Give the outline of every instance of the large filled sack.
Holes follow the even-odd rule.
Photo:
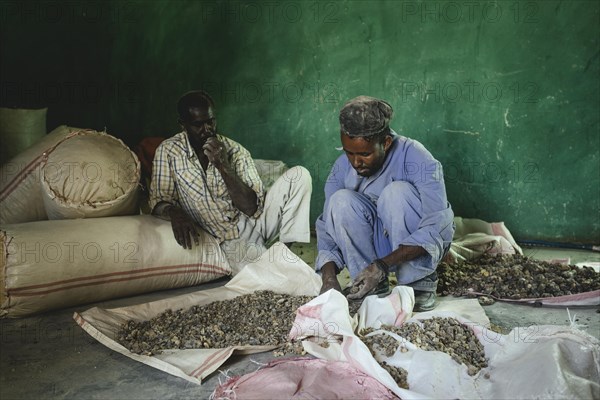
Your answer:
[[[63,125],[54,130],[30,147],[0,167],[0,224],[9,224],[53,219],[95,217],[132,214],[138,213],[137,199],[140,168],[138,158],[121,141],[107,134],[89,130],[84,130]]]
[[[37,109],[21,109],[0,107],[0,143],[3,143],[0,147],[0,165],[5,163],[41,139],[46,133],[46,122],[47,108]]]
[[[187,250],[178,245],[174,238],[170,222],[146,215],[34,222],[2,226],[0,233],[0,316],[19,317],[48,310],[172,288],[191,286],[216,279],[231,273],[229,265],[216,240],[206,232],[200,235],[200,245]]]
[[[138,214],[138,189],[140,177],[140,164],[136,155],[120,140],[108,134],[91,130],[84,130],[68,136],[48,153],[41,172],[42,197],[48,219],[68,219]]]
[[[25,150],[0,167],[0,224],[9,224],[43,220],[47,219],[41,192],[40,175],[41,168],[44,164],[46,156],[53,148],[70,135],[81,130],[77,128],[63,126],[58,127]]]

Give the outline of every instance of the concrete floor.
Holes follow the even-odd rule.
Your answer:
[[[94,306],[109,308],[138,304],[223,285],[226,279],[196,287],[178,289],[74,307],[28,318],[0,320],[0,399],[207,399],[218,384],[226,378],[221,372],[215,372],[200,386],[191,383],[130,359],[105,347],[91,337],[75,324],[72,317],[74,311],[84,311]],[[539,324],[568,325],[567,311],[563,308],[536,307],[498,302],[484,308],[492,323],[507,331],[517,326],[524,327],[531,331]],[[249,356],[232,357],[220,369],[230,375],[239,375],[256,370],[259,363],[265,363],[275,358],[270,351]],[[526,254],[541,259],[571,258],[571,263],[586,261],[600,261],[600,253],[540,248],[536,249],[525,249]],[[581,329],[600,339],[600,314],[597,307],[570,309]],[[313,245],[294,246],[293,250],[312,266],[316,249]]]

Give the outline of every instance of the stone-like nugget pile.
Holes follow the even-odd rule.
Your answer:
[[[417,323],[406,323],[399,327],[384,325],[380,329],[395,333],[409,341],[417,347],[427,351],[442,351],[451,356],[456,362],[467,366],[469,375],[474,375],[487,365],[484,349],[472,330],[453,318],[444,318],[434,317],[429,319],[422,320],[422,327]],[[403,352],[409,351],[403,343],[386,334],[380,334],[364,337],[375,330],[367,327],[360,332],[361,339],[369,348],[374,355],[377,350],[389,358],[399,349]]]
[[[294,321],[297,308],[311,300],[312,296],[294,296],[266,291],[258,291],[251,294],[242,295],[230,300],[218,301],[202,306],[193,306],[186,310],[181,309],[176,311],[168,310],[149,320],[139,322],[130,320],[121,327],[117,341],[134,353],[148,355],[157,354],[166,349],[225,348],[231,346],[253,345],[276,346],[285,344]]]
[[[459,262],[454,264],[441,263],[437,269],[439,277],[438,294],[462,296],[472,291],[487,294],[500,298],[514,299],[554,297],[592,291],[600,289],[600,273],[595,272],[590,266],[581,268],[573,265],[554,264],[529,258],[521,255],[484,255],[476,260]]]

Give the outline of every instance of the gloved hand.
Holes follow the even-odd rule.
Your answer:
[[[384,281],[387,277],[386,273],[374,263],[370,263],[364,270],[362,270],[354,281],[352,286],[350,289],[350,294],[346,297],[350,300],[359,300],[371,293],[374,292],[380,282]]]

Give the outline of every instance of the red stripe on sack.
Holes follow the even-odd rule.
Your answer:
[[[227,274],[229,271],[215,265],[205,264],[201,263],[199,264],[185,264],[170,266],[157,267],[133,270],[129,271],[121,271],[98,275],[88,276],[75,278],[59,281],[35,285],[25,286],[17,288],[13,288],[10,290],[16,291],[43,288],[70,283],[84,281],[101,279],[113,276],[124,275],[138,274],[155,271],[180,269],[183,268],[189,268],[206,267],[217,272],[222,272]]]
[[[226,348],[221,351],[215,353],[209,357],[207,359],[203,364],[191,373],[191,376],[198,378],[200,376],[209,368],[216,363],[220,362],[227,358],[229,352],[229,348]]]
[[[82,130],[76,131],[68,134],[62,139],[57,143],[44,151],[40,155],[35,158],[18,174],[9,183],[0,193],[0,201],[2,201],[11,194],[14,189],[41,163],[43,159],[59,145],[68,139],[79,134],[80,133],[93,130],[87,130]]]
[[[36,296],[56,292],[69,290],[89,286],[94,286],[109,283],[130,281],[148,278],[150,277],[166,275],[175,275],[202,272],[213,272],[210,270],[205,270],[197,269],[190,271],[183,271],[159,273],[140,276],[117,279],[106,280],[97,282],[89,282],[76,285],[61,287],[44,291],[24,292],[20,289],[12,290],[11,289],[7,290],[7,297],[19,297]]]
[[[22,181],[24,181],[27,176],[40,164],[44,156],[44,153],[33,160],[18,174],[9,183],[0,194],[0,201],[4,201]]]
[[[86,321],[82,318],[80,314],[77,314],[77,317],[75,319],[76,323],[80,326],[83,327],[86,323]]]

